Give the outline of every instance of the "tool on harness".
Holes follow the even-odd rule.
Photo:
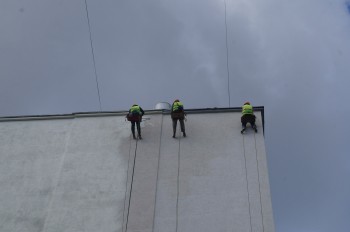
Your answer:
[[[184,111],[174,111],[172,112],[171,113],[171,118],[175,120],[183,120],[185,117]]]
[[[128,121],[135,122],[141,122],[142,118],[142,115],[141,115],[137,113],[128,113],[126,117]]]

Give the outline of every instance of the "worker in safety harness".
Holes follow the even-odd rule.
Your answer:
[[[141,134],[140,122],[141,122],[143,114],[144,116],[144,111],[139,105],[135,104],[130,108],[128,115],[126,116],[129,122],[130,120],[131,124],[131,129],[133,136],[134,139],[136,139],[135,134],[135,123],[136,123],[138,135],[139,140],[140,139],[142,139]]]
[[[173,126],[173,138],[175,138],[176,132],[177,122],[179,119],[180,123],[181,131],[182,132],[184,137],[186,137],[184,121],[185,117],[186,113],[185,115],[183,104],[177,99],[173,102],[171,110],[171,115]]]
[[[242,115],[241,119],[242,127],[241,133],[243,134],[245,132],[247,123],[250,123],[251,126],[257,134],[257,128],[255,124],[255,120],[256,118],[253,111],[253,107],[250,104],[250,102],[245,102],[243,106],[242,107]]]

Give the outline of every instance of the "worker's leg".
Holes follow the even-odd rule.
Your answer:
[[[131,129],[133,136],[134,139],[136,139],[135,134],[135,122],[133,121],[131,121]]]
[[[183,132],[183,136],[186,137],[185,128],[184,119],[179,119],[181,128],[181,132]]]
[[[142,139],[141,134],[140,122],[138,122],[140,121],[136,122],[138,135],[139,139]]]
[[[243,115],[241,118],[242,128],[241,133],[243,133],[245,131],[247,122],[246,117],[246,115]]]
[[[251,115],[250,121],[251,127],[255,130],[253,131],[257,132],[257,128],[255,122],[255,117],[256,119],[255,115]]]
[[[173,129],[173,138],[175,138],[177,123],[177,119],[172,119]]]

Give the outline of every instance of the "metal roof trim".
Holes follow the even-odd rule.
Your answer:
[[[128,111],[107,111],[103,112],[78,112],[70,114],[45,115],[38,115],[16,116],[10,116],[0,117],[0,122],[17,121],[45,120],[68,119],[80,118],[85,117],[98,117],[119,116],[126,115]],[[242,107],[219,108],[213,107],[215,108],[204,108],[190,109],[186,109],[186,114],[214,113],[235,112],[241,112]],[[150,114],[170,114],[170,110],[145,110],[145,113]],[[263,128],[264,130],[264,106],[254,106],[254,112],[259,111],[261,112]]]

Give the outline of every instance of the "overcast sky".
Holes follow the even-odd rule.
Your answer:
[[[350,3],[343,0],[226,0],[227,42],[226,48],[225,0],[87,0],[101,105],[99,101],[87,17],[84,0],[0,0],[0,116],[58,114],[87,111],[104,111],[127,110],[134,103],[138,103],[145,109],[153,109],[156,103],[162,101],[172,102],[176,97],[183,101],[185,108],[223,107],[238,107],[248,99],[252,104],[265,107],[265,132],[276,232],[350,232],[350,169],[349,144],[350,90]]]

